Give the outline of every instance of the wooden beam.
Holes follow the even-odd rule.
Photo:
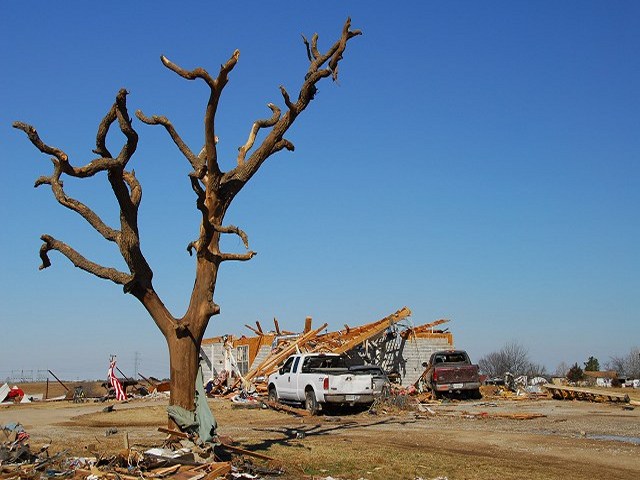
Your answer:
[[[191,438],[189,435],[183,432],[163,427],[158,427],[157,431],[164,433],[175,436],[181,438],[187,439]]]
[[[264,404],[275,410],[293,414],[297,416],[309,416],[310,412],[304,409],[299,408],[295,408],[279,403],[280,402],[265,401]]]
[[[561,397],[564,399],[573,399],[595,401],[601,401],[605,398],[612,402],[616,402],[629,403],[630,399],[628,395],[590,389],[575,387],[561,386],[549,384],[546,384],[542,387],[546,389],[556,398]]]
[[[274,323],[275,331],[277,335],[281,335],[280,329],[279,328],[279,324],[277,318],[274,317],[273,322],[274,320]]]
[[[319,328],[303,335],[279,352],[268,357],[259,365],[254,368],[245,376],[245,380],[249,381],[259,374],[263,373],[268,375],[277,364],[285,359],[295,351],[297,346],[302,345],[318,334],[322,330],[327,327],[326,323]],[[233,385],[237,385],[238,381]]]
[[[433,327],[446,323],[450,321],[449,319],[440,319],[433,322],[417,326],[406,330],[401,334],[404,339],[408,338],[410,336],[414,336],[418,334],[427,332],[433,329]]]
[[[208,470],[207,475],[203,480],[210,480],[216,479],[220,477],[224,477],[231,472],[232,468],[231,462],[213,462],[207,465],[209,466]]]
[[[249,329],[255,333],[257,335],[263,335],[260,331],[253,327],[247,324],[245,324],[245,327]]]
[[[308,316],[305,319],[304,333],[306,333],[310,331],[311,330],[312,322],[312,317]]]
[[[146,377],[140,373],[138,371],[138,375],[148,383],[151,387],[155,387],[155,384],[150,380]]]
[[[65,388],[65,389],[68,393],[70,391],[68,387],[50,370],[47,371]]]
[[[411,310],[404,306],[403,308],[379,321],[374,323],[370,328],[366,329],[338,347],[332,350],[333,353],[342,354],[363,343],[367,340],[377,335],[385,330],[390,326],[411,315]]]
[[[232,452],[244,455],[252,456],[258,458],[266,460],[274,460],[274,458],[269,456],[250,451],[242,448],[229,445],[224,443],[220,443],[219,446]]]
[[[258,330],[260,335],[263,335],[263,331],[259,322],[259,321],[254,322],[256,323],[257,329]]]

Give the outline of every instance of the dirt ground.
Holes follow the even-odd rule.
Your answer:
[[[493,398],[424,405],[420,411],[378,408],[376,413],[352,412],[301,418],[267,409],[237,407],[226,399],[211,399],[210,404],[219,424],[218,434],[230,436],[240,447],[274,457],[271,467],[282,466],[286,472],[281,478],[401,479],[445,477],[449,479],[597,479],[601,478],[640,479],[640,408],[621,404],[542,399],[532,400],[512,400]],[[81,456],[88,456],[90,450],[114,452],[122,449],[125,432],[134,448],[142,449],[161,445],[165,436],[157,431],[157,427],[166,425],[166,400],[146,398],[116,405],[113,412],[103,412],[106,403],[43,402],[0,407],[0,425],[10,422],[20,422],[31,435],[31,443],[34,448],[49,442],[52,452],[65,450]],[[519,420],[512,418],[511,414],[529,414],[530,419]]]

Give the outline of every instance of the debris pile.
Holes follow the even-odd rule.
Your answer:
[[[316,329],[311,329],[311,318],[307,317],[303,332],[297,333],[281,330],[276,318],[274,321],[275,331],[266,332],[257,321],[256,328],[246,325],[257,336],[236,338],[227,335],[203,341],[202,357],[209,369],[207,373],[211,379],[206,385],[207,395],[215,396],[235,397],[241,390],[246,396],[254,393],[267,394],[266,379],[291,355],[297,353],[331,353],[345,355],[350,365],[370,364],[382,366],[392,380],[400,381],[399,368],[407,369],[401,354],[402,348],[408,347],[415,358],[415,338],[425,338],[430,335],[439,343],[431,349],[436,350],[451,347],[453,340],[450,332],[434,328],[449,321],[444,319],[418,326],[413,325],[409,319],[411,312],[409,308],[404,307],[394,313],[374,322],[355,327],[346,326],[340,331],[326,332],[327,323]]]
[[[0,444],[0,480],[70,478],[93,480],[103,479],[112,480],[132,480],[148,478],[173,478],[181,480],[210,480],[222,478],[247,479],[256,479],[266,475],[272,477],[284,473],[281,467],[255,464],[246,457],[269,461],[272,465],[276,463],[273,458],[232,445],[232,441],[228,439],[223,443],[219,438],[217,443],[201,443],[197,438],[179,431],[160,428],[159,430],[169,434],[166,441],[161,447],[140,451],[133,448],[126,448],[116,454],[104,455],[96,451],[94,446],[88,450],[91,456],[80,457],[71,455],[67,450],[52,455],[49,451],[50,445],[45,445],[36,452],[32,451],[29,444],[29,435],[20,424],[14,423],[1,426],[3,440]]]

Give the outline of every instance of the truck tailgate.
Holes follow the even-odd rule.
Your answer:
[[[434,382],[439,384],[444,383],[453,383],[476,382],[478,381],[478,370],[476,365],[465,365],[464,366],[448,367],[436,367],[433,374]]]
[[[328,393],[330,394],[336,392],[343,394],[372,394],[372,379],[371,375],[360,375],[349,373],[347,374],[333,375],[329,376],[329,386]]]

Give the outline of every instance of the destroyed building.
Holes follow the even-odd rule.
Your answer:
[[[274,330],[264,331],[260,323],[256,321],[256,328],[246,325],[254,334],[250,336],[227,335],[203,339],[201,353],[205,381],[227,375],[249,381],[267,375],[292,353],[299,351],[337,353],[346,355],[352,364],[373,364],[381,366],[390,376],[403,385],[412,385],[424,370],[423,365],[435,351],[454,348],[453,335],[446,329],[440,329],[441,325],[449,321],[444,319],[416,326],[410,319],[411,311],[405,307],[395,313],[375,322],[353,327],[345,325],[343,330],[327,331],[326,324],[313,331],[311,318],[307,317],[303,331],[298,333],[279,329],[278,320],[274,319]]]

